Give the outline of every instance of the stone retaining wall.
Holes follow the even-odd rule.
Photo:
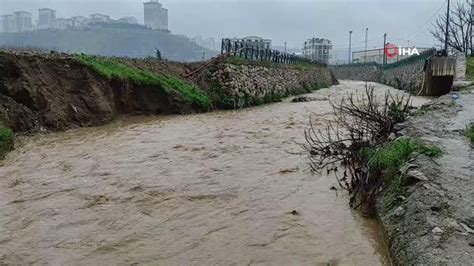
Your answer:
[[[343,79],[378,82],[391,86],[397,89],[405,90],[413,93],[417,93],[422,88],[424,80],[424,73],[423,69],[424,65],[424,61],[419,61],[409,64],[390,68],[388,67],[384,67],[377,65],[361,65],[359,66],[355,65],[334,67],[331,69],[337,79]]]
[[[267,66],[255,64],[242,64],[220,63],[210,72],[210,77],[213,91],[222,97],[221,107],[230,108],[240,108],[278,100],[283,97],[310,92],[316,89],[328,87],[338,82],[333,76],[328,68],[322,67],[273,66]]]

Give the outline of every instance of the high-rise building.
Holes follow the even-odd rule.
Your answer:
[[[309,59],[322,63],[328,64],[331,57],[332,43],[330,40],[319,38],[313,38],[304,42],[303,52],[303,56]]]
[[[145,26],[149,27],[154,30],[157,30],[168,31],[168,10],[162,7],[162,4],[157,1],[159,0],[152,0],[149,2],[145,2],[144,5],[144,22]]]
[[[32,30],[33,26],[32,21],[32,14],[28,12],[24,11],[20,11],[13,13],[15,14],[16,24],[17,31],[21,32],[26,31]]]
[[[39,9],[39,19],[37,27],[39,29],[52,29],[53,27],[53,25],[56,19],[56,11],[52,9],[46,8],[43,8]]]

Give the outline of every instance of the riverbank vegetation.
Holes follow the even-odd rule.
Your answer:
[[[408,138],[399,138],[389,141],[389,137],[393,134],[395,125],[406,120],[410,107],[410,97],[403,97],[394,96],[389,93],[385,95],[384,101],[380,101],[374,94],[374,88],[366,85],[365,95],[348,94],[340,103],[332,103],[335,119],[330,122],[326,130],[317,130],[312,126],[305,132],[306,142],[303,146],[308,153],[312,170],[318,172],[324,170],[334,173],[340,186],[350,193],[350,204],[354,209],[363,206],[366,215],[372,215],[375,211],[375,203],[377,194],[384,188],[390,189],[395,188],[399,190],[407,184],[399,172],[400,167],[416,152],[431,157],[439,156],[443,153],[439,148],[427,145],[421,141]]]
[[[469,139],[472,144],[474,144],[474,123],[469,124],[471,125],[466,126],[465,136]]]
[[[466,78],[471,81],[474,81],[474,57],[472,56],[466,58]]]
[[[14,135],[11,129],[4,127],[0,125],[0,160],[4,159],[6,154],[14,148]]]
[[[112,58],[106,58],[91,56],[82,54],[75,56],[75,59],[88,67],[96,73],[109,79],[128,80],[138,86],[145,86],[160,89],[169,94],[176,94],[180,96],[188,103],[204,109],[209,109],[211,105],[209,98],[205,93],[195,86],[179,78],[167,75],[159,75],[143,70],[133,68]]]

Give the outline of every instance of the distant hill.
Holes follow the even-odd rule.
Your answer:
[[[82,53],[109,56],[125,56],[139,58],[154,56],[156,47],[160,50],[163,58],[175,61],[201,61],[204,53],[206,58],[216,55],[216,52],[209,50],[191,42],[185,37],[173,35],[169,33],[151,30],[142,26],[118,24],[120,25],[95,25],[94,27],[80,30],[79,29],[59,30],[42,30],[18,33],[0,33],[0,46],[11,48],[35,48],[59,51],[73,53]]]

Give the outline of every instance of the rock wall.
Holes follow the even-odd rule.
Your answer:
[[[383,67],[379,65],[358,65],[338,66],[331,69],[337,79],[342,79],[366,81],[379,82],[393,87],[397,89],[405,90],[411,92],[416,93],[422,88],[425,76],[423,71],[424,65],[424,61],[416,61],[409,64],[396,66],[393,67],[389,66]]]
[[[283,97],[310,92],[317,89],[327,87],[337,83],[337,81],[328,68],[321,67],[273,66],[267,66],[255,64],[243,64],[219,63],[210,73],[211,90],[217,94],[223,96],[218,103],[222,108],[240,108],[279,100]]]

